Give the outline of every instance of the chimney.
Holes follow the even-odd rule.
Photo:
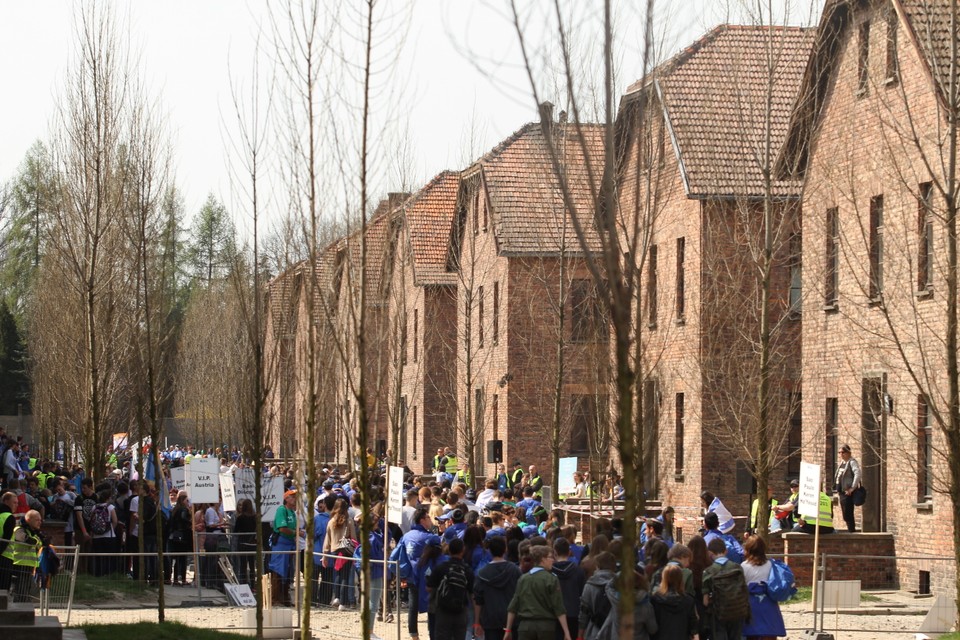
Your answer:
[[[542,130],[545,136],[548,136],[551,132],[553,121],[553,112],[554,106],[550,101],[546,101],[540,104],[539,109],[540,121]]]
[[[563,125],[567,123],[568,119],[568,116],[567,111],[561,111],[559,115],[559,124]]]

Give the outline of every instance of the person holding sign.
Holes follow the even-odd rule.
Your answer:
[[[296,549],[295,539],[297,535],[304,535],[303,529],[298,528],[296,510],[297,490],[290,490],[284,493],[282,506],[277,509],[274,519],[272,542],[272,552],[267,569],[271,572],[272,602],[275,606],[294,606],[288,591],[294,576],[294,555],[292,551]]]

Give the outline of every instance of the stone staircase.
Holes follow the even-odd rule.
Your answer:
[[[64,634],[64,630],[57,616],[37,616],[33,604],[15,604],[11,600],[8,592],[0,590],[0,638],[7,640],[64,640],[64,638],[79,638],[75,633]]]

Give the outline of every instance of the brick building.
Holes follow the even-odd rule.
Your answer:
[[[597,246],[593,222],[595,207],[588,172],[598,180],[602,166],[601,128],[594,126],[575,127],[553,119],[550,104],[545,107],[574,208],[566,207],[540,124],[527,124],[462,172],[446,267],[456,275],[457,289],[457,446],[460,456],[473,457],[475,472],[487,475],[496,469],[486,461],[486,442],[502,440],[504,462],[536,464],[549,480],[553,449],[562,456],[575,455],[585,462],[591,456],[605,467],[609,443],[588,436],[607,423],[609,397],[606,382],[609,367],[608,328],[574,228],[573,215],[580,217],[588,249]],[[554,403],[559,403],[559,422],[555,421]],[[579,143],[581,132],[587,145]]]
[[[946,462],[935,452],[944,450],[934,416],[944,406],[945,390],[946,249],[941,196],[949,137],[945,109],[950,63],[950,2],[895,1],[891,2],[827,2],[819,25],[815,52],[808,65],[781,162],[782,169],[804,178],[803,385],[804,457],[821,462],[828,477],[833,476],[840,444],[848,443],[862,466],[868,501],[857,513],[859,529],[893,534],[898,556],[941,555],[954,546],[950,499],[936,490],[945,488]],[[955,571],[933,571],[930,562],[912,559],[896,562],[900,586],[913,589],[925,583],[952,592]]]
[[[737,493],[735,460],[753,448],[760,427],[755,403],[762,294],[758,277],[764,245],[764,212],[768,212],[772,234],[767,317],[770,323],[770,442],[777,469],[769,478],[778,495],[785,492],[792,467],[784,458],[799,447],[799,317],[791,284],[798,247],[796,205],[801,189],[800,180],[765,181],[765,168],[771,168],[783,138],[812,37],[809,29],[723,26],[712,31],[627,90],[619,115],[621,212],[625,227],[643,235],[634,248],[640,277],[636,317],[640,345],[637,371],[642,378],[639,398],[646,453],[645,486],[648,494],[692,512],[704,488],[719,496],[736,515],[748,514],[750,495]]]

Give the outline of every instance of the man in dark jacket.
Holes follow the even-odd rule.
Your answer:
[[[433,632],[430,640],[461,640],[465,637],[467,628],[467,607],[469,603],[469,594],[474,590],[474,576],[470,565],[463,560],[465,547],[462,539],[455,538],[449,542],[448,549],[449,559],[441,564],[426,577],[427,588],[430,592],[430,612],[434,614]],[[453,574],[461,570],[465,574],[466,582],[461,598],[455,603],[443,603],[441,594],[443,582],[448,573]]]
[[[507,608],[515,592],[518,581],[521,575],[520,569],[512,563],[504,560],[507,547],[506,540],[503,536],[494,536],[488,540],[488,548],[493,560],[478,571],[474,587],[475,622],[473,631],[476,637],[482,635],[485,640],[503,640],[507,617]]]
[[[615,579],[616,559],[610,552],[603,552],[596,556],[596,563],[597,569],[586,583],[580,601],[579,625],[583,629],[582,640],[596,640],[600,630],[610,610],[610,603],[605,591],[607,584]]]
[[[567,622],[571,637],[577,638],[579,629],[580,599],[586,583],[585,573],[578,564],[570,559],[570,544],[566,538],[558,537],[554,543],[554,551],[556,558],[553,565],[552,572],[559,580],[567,617]],[[558,640],[562,638],[561,631],[558,625],[557,634]]]

